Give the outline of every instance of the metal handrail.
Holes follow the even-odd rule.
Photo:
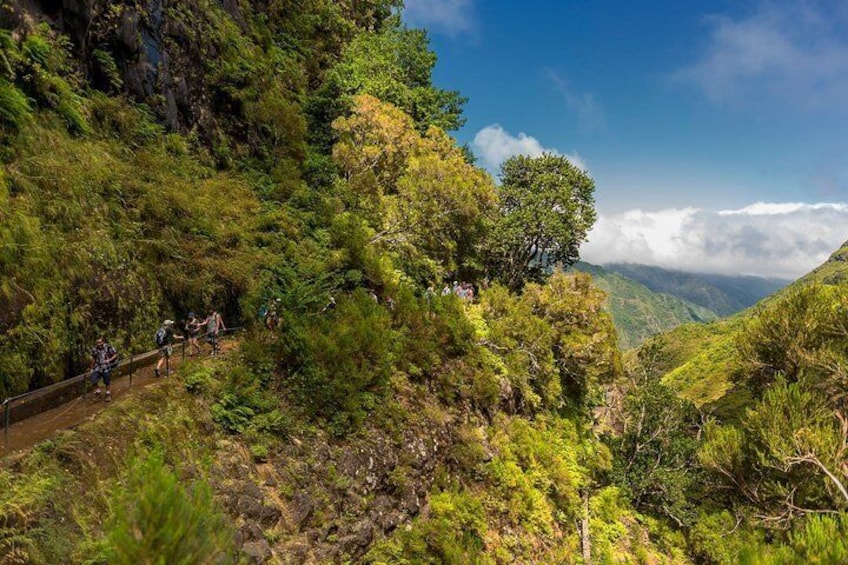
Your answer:
[[[11,408],[13,404],[33,396],[39,395],[43,395],[51,391],[72,385],[79,382],[84,382],[91,372],[87,371],[82,373],[43,387],[14,396],[5,398],[0,405],[3,409],[4,443],[4,452],[8,442],[8,436],[10,424]],[[130,367],[130,384],[132,381],[132,368],[135,362],[141,359],[146,359],[158,353],[161,348],[158,347],[155,349],[136,354],[131,353],[129,357],[116,364],[114,370],[128,366]],[[244,326],[223,329],[220,333],[227,334],[242,331],[246,328]],[[29,416],[33,417],[47,410]],[[209,334],[207,333],[200,336]]]

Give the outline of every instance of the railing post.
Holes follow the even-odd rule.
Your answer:
[[[129,387],[131,388],[132,384],[133,374],[134,364],[133,366],[134,360],[134,356],[135,355],[131,354],[129,364]]]
[[[9,435],[10,413],[10,405],[8,397],[3,403],[4,409],[4,451],[7,455],[9,451]]]
[[[185,361],[186,351],[186,341],[185,338],[182,342],[182,359],[183,363]]]
[[[166,373],[165,375],[166,377],[170,375],[170,357],[172,353],[172,346],[168,345],[165,346],[166,350],[166,354],[167,353],[165,357],[166,363]]]

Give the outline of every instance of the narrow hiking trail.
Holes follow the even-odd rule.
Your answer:
[[[173,375],[183,363],[182,356],[175,354],[171,357],[171,377],[154,377],[155,363],[136,370],[133,375],[131,385],[129,376],[114,378],[111,385],[112,402],[108,403],[101,399],[94,399],[90,392],[86,397],[78,396],[65,404],[10,425],[5,435],[0,427],[0,444],[3,448],[0,455],[4,459],[18,457],[37,444],[53,437],[59,432],[73,428],[96,417],[98,413],[138,390],[152,386],[166,386],[176,380]],[[221,340],[221,355],[225,356],[239,346],[239,340]],[[212,358],[205,354],[198,357],[186,357],[185,362]]]

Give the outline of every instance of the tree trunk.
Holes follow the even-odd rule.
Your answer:
[[[587,488],[583,495],[583,517],[581,521],[581,536],[582,554],[584,565],[591,565],[591,546],[589,526],[589,492]]]

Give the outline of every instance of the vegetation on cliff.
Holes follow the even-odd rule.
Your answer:
[[[159,320],[215,305],[250,328],[236,354],[186,365],[175,379],[129,400],[0,469],[0,552],[9,562],[223,562],[254,561],[400,563],[635,562],[844,560],[844,547],[824,541],[845,531],[845,430],[841,390],[845,354],[841,287],[805,286],[726,326],[740,329],[730,336],[710,325],[697,328],[669,359],[659,341],[649,343],[625,369],[602,295],[585,274],[541,273],[542,254],[570,263],[594,220],[592,178],[559,156],[507,161],[500,187],[445,132],[462,124],[462,96],[431,84],[434,56],[423,33],[400,23],[396,1],[192,2],[4,3],[0,8],[0,160],[0,363],[4,367],[0,392],[9,396],[78,371],[95,336],[106,333],[123,352],[149,348]],[[704,334],[726,350],[727,381],[698,376],[709,392],[686,395],[690,380],[663,375],[692,356]],[[473,303],[437,290],[454,279],[475,282],[479,293]],[[280,324],[268,330],[256,314],[269,301],[279,304]],[[731,386],[747,391],[723,412],[709,408]]]

